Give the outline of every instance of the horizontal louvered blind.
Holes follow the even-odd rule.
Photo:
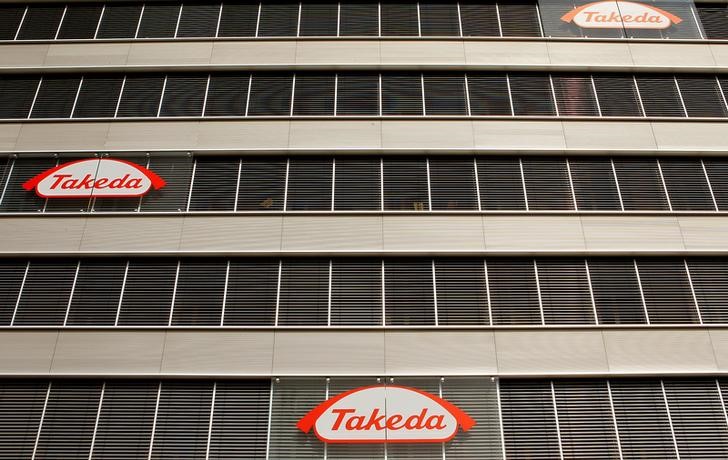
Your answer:
[[[46,40],[55,38],[57,32],[64,12],[64,4],[34,4],[28,6],[19,31],[17,38],[21,40]]]
[[[85,76],[81,84],[73,113],[73,118],[107,118],[114,117],[123,81],[123,76]]]
[[[291,101],[293,87],[293,76],[289,74],[254,74],[251,83],[247,114],[251,116],[262,115],[290,115]]]
[[[326,399],[326,384],[323,378],[282,378],[274,380],[269,432],[270,444],[268,454],[269,459],[282,460],[294,458],[299,459],[322,459],[324,454],[324,445],[314,438],[303,433],[296,427],[296,423],[313,408]]]
[[[236,260],[230,261],[225,299],[224,325],[229,326],[243,325],[248,326],[273,326],[275,322],[279,268],[279,260]]]
[[[514,324],[542,324],[542,318],[534,264],[533,260],[525,259],[493,259],[487,261],[487,272],[489,287],[489,295],[493,325]]]
[[[192,177],[193,160],[190,156],[177,154],[152,156],[147,167],[166,180],[166,185],[162,189],[149,191],[141,200],[141,211],[150,212],[157,212],[182,211],[186,209],[188,203],[189,189]]]
[[[40,82],[40,78],[31,76],[16,77],[7,75],[0,77],[0,118],[25,118],[28,116]]]
[[[386,325],[391,326],[418,325],[435,325],[435,304],[433,284],[433,266],[431,260],[417,259],[411,260],[397,260],[385,261],[385,301]]]
[[[381,210],[381,160],[377,159],[362,158],[343,161],[334,161],[335,173],[334,210],[340,211],[353,210]]]
[[[323,211],[332,210],[333,172],[333,164],[332,160],[316,159],[305,160],[293,159],[289,162],[287,185],[287,194],[285,207],[286,211]]]
[[[520,162],[517,158],[482,158],[477,160],[477,171],[480,193],[481,208],[485,211],[503,209],[526,210],[525,191]]]
[[[685,112],[680,97],[674,77],[670,76],[652,75],[650,76],[638,76],[636,79],[642,104],[644,108],[645,115],[649,117],[680,117],[685,116]]]
[[[728,114],[728,109],[723,99],[717,78],[713,76],[692,76],[682,77],[677,78],[678,85],[680,89],[680,93],[686,110],[689,117],[726,117]]]
[[[653,159],[637,159],[617,158],[613,160],[623,204],[625,210],[665,210],[669,208],[657,162]]]
[[[357,0],[339,3],[339,36],[375,36],[379,35],[379,3],[371,0]]]
[[[423,84],[425,99],[425,114],[430,115],[467,115],[467,106],[465,86],[465,81],[463,75],[451,74],[432,74],[423,76]]]
[[[213,384],[209,382],[162,382],[157,413],[155,419],[155,427],[151,455],[151,459],[191,459],[204,458],[206,454],[208,436],[212,407]]]
[[[496,115],[505,116],[512,115],[512,109],[508,86],[508,80],[506,74],[480,73],[468,73],[466,78],[469,98],[470,114],[476,116],[481,115],[483,116]]]
[[[556,114],[550,80],[548,75],[538,74],[509,74],[510,93],[512,102],[514,115],[532,115],[551,116]]]
[[[137,38],[169,38],[174,37],[181,8],[181,4],[167,3],[151,3],[145,4],[137,32]]]
[[[44,407],[48,388],[48,382],[17,380],[5,380],[0,383],[0,458],[4,460],[13,460],[31,458],[33,453]]]
[[[338,23],[338,3],[333,1],[325,1],[307,2],[301,2],[300,8],[301,12],[300,15],[299,36],[336,36]]]
[[[67,325],[100,325],[111,326],[115,324],[127,264],[122,260],[84,260],[79,266],[68,312]]]
[[[498,12],[501,24],[503,37],[538,37],[542,36],[537,5],[527,0],[515,0],[517,1],[498,2]]]
[[[26,7],[25,5],[0,5],[0,40],[14,40],[16,33],[25,13]]]
[[[495,2],[483,2],[474,0],[459,1],[460,14],[462,26],[462,35],[466,37],[471,36],[498,37],[501,35],[499,22],[498,7]]]
[[[270,382],[266,380],[245,380],[243,381],[221,382],[216,383],[214,405],[214,414],[211,427],[209,442],[208,458],[218,460],[228,460],[243,458],[251,460],[261,460],[266,459],[267,434],[270,394]]]
[[[235,200],[240,164],[240,159],[227,157],[219,158],[200,158],[195,161],[194,170],[194,176],[188,209],[192,211],[233,211],[235,207]]]
[[[156,262],[130,261],[127,270],[125,283],[118,321],[118,325],[159,325],[163,326],[168,324],[177,273],[178,264],[176,260],[161,261]]]
[[[64,324],[71,292],[73,288],[79,262],[67,261],[60,262],[53,260],[33,260],[29,265],[23,284],[23,289],[19,298],[13,325],[49,325],[60,326]]]
[[[619,116],[638,117],[643,115],[641,104],[633,76],[602,74],[604,75],[595,74],[593,77],[594,86],[597,94],[601,115],[606,117],[613,116]]]
[[[659,159],[660,170],[664,179],[672,210],[716,210],[712,197],[706,174],[701,161],[697,159],[670,159]]]
[[[329,285],[330,271],[330,261],[323,259],[311,259],[309,260],[287,260],[282,262],[279,301],[277,316],[277,325],[284,326],[324,326],[328,324]]]
[[[667,323],[681,323],[686,324],[699,322],[694,299],[692,295],[686,268],[683,261],[679,259],[645,259],[638,261],[638,271],[650,323],[654,324]]]
[[[340,116],[355,115],[380,115],[379,102],[379,75],[375,74],[339,74],[337,77],[337,88],[336,115]]]
[[[422,160],[411,161],[396,159],[384,159],[383,167],[384,210],[399,210],[422,211],[429,210],[429,195],[427,162]]]
[[[208,77],[204,75],[192,74],[176,74],[166,76],[164,92],[160,110],[160,116],[201,116],[203,112],[203,106],[207,84]]]
[[[335,83],[336,76],[332,74],[316,74],[298,73],[295,77],[295,91],[293,107],[293,115],[306,115],[311,116],[315,115],[328,116],[334,115]]]
[[[421,36],[460,36],[460,22],[459,17],[458,4],[454,2],[445,2],[438,0],[424,0],[418,2]]]
[[[610,159],[569,159],[569,170],[571,177],[578,210],[582,211],[589,210],[603,210],[618,211],[622,209],[619,193],[612,164]]]
[[[283,211],[287,172],[287,161],[276,159],[243,159],[242,164],[238,189],[237,210],[242,211]]]
[[[435,261],[436,296],[438,325],[486,325],[490,324],[488,299],[487,294],[485,270],[483,261],[478,259],[446,260]]]
[[[11,324],[23,280],[24,279],[28,263],[24,261],[8,259],[0,261],[0,326],[7,326]]]
[[[706,38],[713,39],[728,39],[728,7],[724,4],[697,4],[696,7]]]
[[[545,324],[594,324],[594,311],[591,299],[585,264],[583,259],[571,259],[549,260],[537,260],[538,279]]]
[[[165,80],[164,76],[158,75],[135,75],[131,76],[126,76],[117,111],[117,117],[156,117],[158,113],[160,101]]]
[[[236,1],[230,2],[224,1],[220,19],[218,34],[219,37],[254,37],[256,33],[259,7],[259,3],[252,1]]]
[[[596,102],[596,97],[590,76],[570,75],[557,75],[552,78],[559,116],[598,116],[599,113]]]
[[[564,209],[574,209],[574,203],[567,166],[564,160],[536,158],[527,158],[522,160],[523,173],[529,210]]]
[[[67,118],[71,115],[74,104],[81,80],[80,77],[43,76],[40,87],[37,93],[30,116],[32,118]]]
[[[177,27],[177,37],[211,37],[215,36],[220,12],[221,5],[217,3],[191,2],[184,1],[182,8]]]
[[[216,74],[211,76],[205,103],[205,116],[241,116],[245,115],[250,77],[244,74],[231,73],[229,74]]]
[[[588,267],[593,296],[598,315],[599,324],[642,324],[646,323],[644,306],[633,259],[616,259],[596,258],[588,260]]]
[[[177,278],[171,325],[194,325],[215,326],[221,324],[223,302],[227,269],[227,261],[218,259],[207,260],[203,259],[181,261]]]
[[[530,381],[500,381],[500,390],[505,448],[508,458],[523,458],[556,459],[560,458],[560,450],[557,425],[551,386],[549,381],[534,380]]]
[[[708,259],[696,259],[688,260],[688,267],[692,284],[701,314],[702,321],[707,324],[714,323],[728,323],[728,263],[722,260],[706,258]]]
[[[381,89],[382,111],[382,115],[423,115],[423,94],[422,75],[414,73],[409,74],[387,74],[381,76]]]
[[[57,36],[58,39],[90,39],[94,38],[99,20],[101,16],[103,6],[98,4],[77,4],[68,4],[66,10],[63,16],[63,20]]]
[[[382,326],[382,283],[383,279],[382,264],[381,260],[333,260],[331,278],[331,302],[330,325],[335,326]]]
[[[102,39],[121,38],[134,38],[142,9],[142,4],[126,3],[114,3],[104,5],[104,11],[99,26],[96,38]]]
[[[276,2],[265,2],[261,3],[258,15],[258,37],[295,37],[298,35],[299,13],[299,3],[284,0]]]
[[[475,163],[469,159],[462,160],[432,159],[429,163],[430,180],[432,197],[432,210],[478,210],[478,202],[475,172]]]

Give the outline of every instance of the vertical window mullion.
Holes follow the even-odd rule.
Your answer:
[[[420,74],[421,80],[421,91],[422,107],[423,111],[422,112],[423,116],[427,116],[426,105],[425,91],[424,80],[424,74],[422,73]]]
[[[699,324],[703,324],[702,316],[697,297],[694,286],[692,280],[688,264],[686,259],[683,259],[684,267],[686,272],[688,283],[690,287],[692,297],[695,305],[696,311],[698,316]]]
[[[0,204],[3,203],[4,198],[14,170],[15,165],[17,161],[17,158],[14,158],[11,163],[10,166],[7,178],[3,186],[2,192],[0,194]]]
[[[576,199],[573,182],[571,170],[569,160],[570,159],[566,158],[565,161],[571,194],[573,202],[574,208],[577,212],[579,210],[578,207],[578,203]]]
[[[64,328],[67,324],[67,320],[69,315],[72,302],[78,278],[80,267],[80,261],[79,259],[75,272],[74,277],[71,288],[68,301],[63,323]]]
[[[92,436],[91,444],[89,452],[89,460],[92,460],[93,456],[94,447],[95,447],[96,436],[102,408],[105,392],[106,382],[103,382],[102,385],[100,397]]]
[[[510,79],[509,74],[506,74],[506,84],[508,93],[508,97],[511,111],[511,116],[515,116],[515,112],[514,107],[512,94],[511,90]]]
[[[499,428],[500,434],[502,454],[503,458],[508,458],[506,448],[504,428],[503,418],[503,414],[501,398],[500,385],[500,378],[496,378],[496,394],[498,413]]]
[[[295,96],[296,78],[296,74],[294,73],[293,75],[291,91],[290,110],[289,116],[290,114],[291,118],[293,115]]]
[[[591,84],[592,89],[599,117],[602,117],[602,113],[598,95],[595,84],[593,76],[593,74],[590,74],[590,78]]]
[[[138,38],[138,36],[141,24],[145,9],[146,4],[142,4],[142,6],[138,20],[136,29],[135,33],[134,38]]]
[[[471,110],[470,96],[469,89],[468,79],[468,75],[469,74],[465,73],[464,78],[465,86],[465,90],[467,109],[467,115],[470,116],[472,115]],[[459,2],[458,4],[458,9],[459,7]]]
[[[485,278],[486,296],[488,312],[489,325],[492,326],[493,324],[492,313],[491,298],[489,282],[488,268],[487,263],[487,259],[484,259],[484,274]]]
[[[380,211],[384,211],[384,175],[383,158],[380,158]]]
[[[114,118],[117,118],[120,105],[125,87],[127,77],[128,76],[124,75],[121,86],[114,114]]]
[[[503,37],[503,34],[501,20],[499,9],[499,5],[498,2],[495,2],[495,8],[497,20],[499,31],[499,37]]]
[[[456,2],[458,17],[459,37],[463,37],[462,17],[461,12],[460,1]],[[467,76],[466,78],[466,89],[467,87]]]
[[[633,76],[633,80],[635,87],[635,89],[640,108],[642,112],[642,117],[646,117],[647,116],[643,101],[642,100],[640,91],[638,83],[634,74]]]
[[[382,97],[382,76],[380,72],[378,75],[378,93],[379,113],[378,111],[379,116],[383,116]]]
[[[257,39],[259,35],[259,30],[261,14],[262,10],[262,2],[259,2],[258,5],[259,6],[258,11],[256,23],[256,27],[255,36]],[[251,77],[252,79],[252,74]]]
[[[302,2],[299,2],[298,16],[297,21],[297,28],[296,37],[300,37],[301,18],[302,14]],[[294,74],[294,78],[295,80],[295,76]],[[295,81],[294,79],[294,83],[295,85]]]
[[[418,37],[422,37],[421,19],[420,6],[420,2],[418,1],[416,5],[417,9],[418,30]]]
[[[670,197],[663,174],[659,158],[656,161],[660,178],[665,194],[669,209],[672,213],[673,209],[671,202]]]
[[[519,164],[521,177],[521,181],[524,194],[524,199],[526,210],[527,211],[529,211],[528,196],[527,189],[525,181],[525,177],[522,160],[523,159],[519,158]]]
[[[707,183],[708,187],[714,206],[716,212],[719,211],[717,200],[716,200],[712,184],[706,168],[704,162],[705,161],[701,158],[700,160],[702,169]],[[0,201],[1,203],[1,198]]]
[[[164,95],[166,88],[168,77],[166,74],[165,76],[162,88],[160,100],[158,107],[157,116],[157,118],[160,117],[162,105],[164,101]]]
[[[18,294],[17,299],[16,297],[16,302],[11,320],[10,325],[13,326],[23,291],[27,277],[30,265],[30,261],[26,262],[26,266],[24,274]]]
[[[335,203],[336,171],[336,158],[332,158],[332,176],[331,197],[331,209],[332,213],[335,209]]]
[[[224,2],[221,2],[218,17],[217,23],[216,25],[215,38],[217,38],[219,37],[219,33],[222,15],[223,10]]]
[[[728,99],[726,98],[726,94],[718,77],[719,76],[715,76],[716,81],[718,86],[719,92],[721,96],[721,100],[723,101],[724,106],[728,112]]]
[[[435,318],[435,326],[439,325],[438,311],[437,292],[436,275],[435,262],[433,258],[431,261],[432,274],[433,290],[433,299]]]
[[[242,157],[240,160],[239,158],[238,171],[236,183],[235,197],[233,211],[237,212],[239,196],[240,183],[241,179],[242,171]]]
[[[338,104],[338,74],[339,73],[335,74],[334,87],[334,116],[337,116]]]
[[[385,289],[386,291],[385,276],[385,263],[383,258],[381,264],[381,275],[382,297],[382,326],[386,326],[386,294]]]
[[[726,421],[726,426],[728,429],[728,413],[726,410],[725,400],[721,389],[719,381],[716,379],[715,381],[718,392],[719,397],[721,402],[721,406],[725,421]]]
[[[685,118],[689,117],[688,113],[682,94],[678,81],[675,75],[673,75],[673,78],[681,104]]]
[[[543,305],[541,292],[539,276],[537,263],[535,258],[533,264],[535,276],[536,286],[540,312],[541,320],[541,326],[545,325],[545,317],[543,309]]]
[[[47,389],[43,407],[40,418],[33,450],[31,460],[35,460],[40,438],[41,433],[49,399],[50,394],[52,386],[52,381],[49,381]]]
[[[589,290],[593,311],[596,326],[599,325],[599,318],[597,312],[596,304],[593,289],[590,273],[588,262],[585,257],[584,262]]]
[[[204,97],[203,99],[202,114],[203,118],[205,116],[206,108],[208,97],[211,78],[211,74],[208,74]]]
[[[616,172],[616,168],[614,163],[613,158],[610,158],[611,167],[615,182],[618,196],[620,204],[621,211],[625,210],[622,196],[618,177]]]
[[[268,422],[267,427],[266,442],[265,459],[268,460],[270,456],[270,448],[272,417],[273,405],[274,385],[275,379],[271,378],[270,392],[268,412]]]
[[[209,460],[211,442],[212,432],[214,417],[214,413],[216,398],[217,382],[214,382],[211,403],[210,415],[209,420],[207,440],[206,449],[205,460]]]
[[[278,326],[279,321],[278,320],[279,316],[280,304],[281,282],[282,274],[282,260],[279,260],[278,275],[277,283],[276,298],[276,302],[274,320],[274,326]]]
[[[80,80],[76,93],[69,118],[73,118],[79,97],[83,84],[84,80],[84,76],[81,76]]]
[[[33,100],[30,107],[27,118],[30,119],[37,99],[39,92],[41,86],[43,82],[43,77],[41,76],[38,83],[34,96]]]
[[[473,160],[474,174],[476,190],[476,194],[478,206],[478,211],[480,212],[482,211],[482,207],[480,193],[480,187],[478,169],[477,164],[477,160],[475,157]]]
[[[159,405],[161,397],[162,381],[160,381],[158,387],[157,397],[156,399],[155,408],[152,426],[150,441],[148,456],[148,460],[152,460],[153,448],[154,441],[157,423],[159,409]]]
[[[170,312],[169,317],[168,326],[172,327],[172,323],[174,312],[175,303],[178,287],[179,275],[181,263],[181,259],[178,259],[173,287]]]
[[[121,308],[124,296],[124,292],[126,285],[128,274],[129,266],[129,262],[127,259],[125,267],[124,275],[120,292],[120,295],[117,307],[117,311],[114,326],[118,326],[120,316]]]
[[[614,404],[612,393],[610,380],[607,378],[607,388],[611,414],[614,427],[619,457],[620,460],[623,460],[623,456],[619,431]]]
[[[646,321],[646,325],[650,325],[650,320],[648,311],[646,306],[646,302],[642,285],[641,278],[638,267],[636,259],[633,259],[633,262],[639,289],[642,302]]]
[[[557,117],[561,116],[560,115],[559,106],[558,104],[553,81],[552,74],[549,74],[549,84],[551,91],[552,99],[556,114]]]
[[[331,326],[332,301],[332,287],[333,263],[331,259],[329,261],[328,284],[328,292],[327,315],[327,326]]]
[[[554,387],[553,380],[551,380],[550,383],[552,400],[555,419],[555,424],[558,443],[559,449],[559,455],[561,460],[564,460],[563,448],[562,443],[560,426],[559,419],[558,409],[556,401],[555,389]]]
[[[428,211],[432,211],[432,201],[431,182],[430,165],[429,158],[427,158],[426,161],[427,184],[428,190]]]
[[[252,79],[253,77],[251,72],[249,79],[248,87],[247,92],[245,110],[245,115],[247,118],[248,114],[250,101],[251,90],[252,86]]]
[[[376,36],[380,37],[382,36],[382,32],[381,9],[381,2],[377,2],[378,8],[378,35]],[[381,73],[380,75],[380,84],[381,82]],[[381,83],[380,86],[381,88]]]
[[[287,200],[289,184],[290,159],[289,157],[286,162],[285,180],[284,189],[284,193],[283,212],[287,211]]]
[[[102,10],[100,14],[94,34],[94,39],[97,39],[98,34],[105,12],[106,5],[105,4],[102,6]]]
[[[22,16],[15,34],[13,40],[17,40],[25,19],[26,18],[29,7],[30,6],[26,5]]]
[[[54,38],[54,40],[57,40],[67,12],[68,6],[66,5],[63,12],[56,31]]]
[[[230,260],[227,260],[226,265],[225,281],[223,290],[222,307],[220,323],[221,328],[225,323],[225,316],[227,296],[229,282],[230,264]]]
[[[542,19],[541,17],[540,10],[538,3],[535,5],[535,9],[537,17],[537,21],[539,25],[539,31],[540,29],[541,38],[545,36]]]
[[[661,378],[660,383],[667,414],[674,447],[676,454],[678,460],[680,460],[680,454],[676,437],[675,433],[668,399],[666,393],[664,382]]]
[[[189,187],[186,206],[185,207],[185,211],[188,212],[190,211],[190,207],[191,199],[193,191],[194,183],[196,172],[197,159],[195,158],[193,161],[193,163],[190,182]]]
[[[175,38],[177,38],[179,29],[180,21],[181,23],[181,18],[184,6],[184,4],[183,2],[180,6],[178,13],[178,16],[175,28],[174,37]]]
[[[340,37],[341,14],[341,2],[338,2],[337,5],[337,29],[336,36],[339,37]]]

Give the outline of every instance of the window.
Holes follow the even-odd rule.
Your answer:
[[[355,115],[379,115],[379,75],[375,74],[356,74],[344,73],[337,76],[337,100],[336,115],[340,116]]]
[[[702,321],[707,324],[728,323],[728,265],[725,261],[717,259],[693,259],[688,261],[688,267],[690,278],[700,310]]]
[[[539,22],[537,5],[527,0],[523,1],[517,0],[516,1],[500,2],[498,4],[500,18],[502,30],[502,36],[507,37],[538,37],[542,36]]]
[[[478,210],[474,160],[465,158],[460,160],[436,159],[429,160],[429,167],[432,197],[432,210]]]
[[[433,266],[430,260],[391,260],[385,261],[385,302],[386,326],[425,325],[435,325],[435,320],[433,282]]]
[[[728,116],[728,109],[724,103],[718,81],[714,76],[682,76],[677,78],[679,88],[685,108],[689,117],[724,117]]]
[[[574,209],[574,202],[571,191],[566,162],[562,160],[537,158],[528,158],[522,160],[524,178],[529,210],[537,210]]]
[[[673,324],[680,323],[685,324],[698,323],[696,307],[691,291],[684,262],[679,259],[646,259],[638,261],[638,270],[650,324]]]
[[[643,116],[642,110],[640,106],[640,100],[633,76],[601,74],[592,76],[598,98],[601,115],[607,117],[638,117]]]
[[[552,77],[555,95],[558,108],[558,114],[561,116],[598,116],[599,112],[596,103],[596,99],[590,75],[563,75],[557,74]]]
[[[171,38],[175,36],[181,5],[170,3],[149,3],[144,5],[143,11],[137,34],[137,38]]]
[[[208,79],[208,75],[190,74],[176,74],[167,76],[164,89],[164,93],[160,111],[160,116],[166,117],[187,116],[201,116],[203,112],[203,106]]]
[[[224,322],[224,326],[273,326],[275,321],[279,268],[279,260],[241,260],[230,260],[226,294]]]
[[[167,184],[164,188],[157,190],[150,190],[141,200],[141,211],[148,212],[177,212],[185,210],[187,206],[193,163],[191,156],[178,154],[168,155],[159,154],[150,158],[148,167],[166,180]]]
[[[350,260],[332,260],[331,297],[331,326],[382,326],[382,264],[381,260],[354,259]]]
[[[243,1],[223,2],[223,6],[220,21],[218,37],[254,37],[256,33],[259,7],[259,2],[249,1]]]
[[[556,115],[550,81],[548,75],[530,74],[510,74],[509,79],[514,115],[541,116],[552,116]]]
[[[700,160],[690,159],[670,159],[659,159],[660,168],[664,179],[672,209],[677,211],[682,210],[716,210],[715,205],[713,201],[703,166]]]
[[[633,259],[628,259],[597,258],[588,260],[588,268],[599,324],[646,324],[645,311]]]
[[[536,281],[535,267],[532,259],[499,259],[495,258],[487,260],[487,269],[493,325],[516,324],[542,324],[541,311]]]
[[[379,36],[379,7],[378,2],[363,0],[340,2],[339,36]]]
[[[0,209],[7,212],[31,212],[35,213],[43,210],[45,206],[46,200],[39,197],[34,193],[29,193],[22,188],[23,183],[46,170],[51,168],[57,165],[57,160],[49,157],[33,157],[13,160],[13,168],[12,173],[7,180],[5,191],[0,202]]]
[[[423,115],[422,78],[421,74],[386,74],[381,76],[382,115]]]
[[[0,454],[7,458],[31,458],[33,453],[47,394],[48,382],[29,380],[5,379],[0,384],[0,431],[2,435],[2,447],[0,447]]]
[[[13,40],[17,32],[18,28],[25,13],[26,5],[0,5],[0,40]]]
[[[97,38],[101,39],[124,38],[134,38],[135,36],[142,9],[142,4],[134,3],[124,4],[126,3],[111,3],[104,5],[104,9],[97,34]]]
[[[460,36],[460,24],[458,12],[458,4],[454,2],[443,2],[439,0],[423,0],[418,3],[422,36]]]
[[[621,205],[611,161],[607,159],[590,159],[580,158],[578,159],[569,159],[569,167],[578,209],[582,211],[589,210],[606,210],[617,211],[621,210]]]
[[[42,325],[53,326],[60,326],[64,325],[70,297],[79,262],[67,261],[60,263],[54,260],[34,260],[30,262],[18,303],[13,325],[22,326]]]
[[[243,74],[237,74],[233,73],[227,74],[211,74],[205,105],[205,116],[245,116],[250,75]]]
[[[227,269],[227,261],[218,259],[213,260],[207,259],[191,259],[180,262],[171,324],[186,326],[217,326],[221,324],[223,302]]]
[[[459,2],[463,36],[501,37],[498,15],[498,7],[495,2],[483,2],[476,0],[468,0]]]
[[[335,176],[334,209],[338,211],[348,211],[381,210],[381,159],[353,159],[335,160]]]
[[[81,79],[80,77],[70,77],[44,76],[43,78],[32,109],[31,118],[67,118],[71,116],[72,111]]]
[[[467,104],[465,90],[465,83],[462,75],[446,74],[432,74],[423,76],[425,100],[425,113],[428,115],[467,115]]]
[[[330,116],[334,116],[335,82],[335,75],[331,74],[304,74],[298,73],[295,79],[295,94],[293,106],[293,115],[309,115]]]
[[[11,324],[22,282],[26,272],[27,262],[11,260],[0,261],[0,326],[7,326]]]
[[[328,322],[329,261],[322,259],[311,259],[309,260],[284,260],[282,264],[280,288],[280,297],[278,313],[278,326],[326,326]]]
[[[129,262],[118,322],[119,326],[130,326],[149,325],[164,326],[168,325],[177,272],[178,264],[176,260],[166,260],[154,261],[138,260]]]
[[[237,211],[282,211],[284,206],[284,190],[286,185],[287,167],[287,160],[269,159],[244,159],[242,162],[238,193]]]
[[[471,115],[475,116],[507,116],[512,115],[511,104],[508,87],[508,83],[506,74],[468,73],[467,80]]]
[[[182,8],[176,37],[215,37],[216,33],[217,25],[220,14],[220,4],[212,3],[190,2],[184,2]]]
[[[126,270],[126,262],[122,260],[103,260],[89,259],[80,263],[76,277],[67,318],[66,324],[75,326],[92,325],[115,326],[120,297]]]
[[[258,37],[294,37],[298,36],[299,3],[288,1],[263,1],[259,14],[258,31]]]
[[[594,324],[594,313],[586,270],[585,262],[581,259],[560,259],[556,260],[538,259],[537,265],[539,285],[545,325],[560,324]]]
[[[266,452],[270,394],[270,382],[266,380],[242,380],[238,381],[221,381],[216,383],[215,391],[214,412],[209,439],[209,459],[228,459],[243,458],[251,460],[265,460]]]
[[[65,9],[63,4],[34,4],[28,6],[21,26],[17,38],[20,40],[49,40],[55,38]]]
[[[91,39],[95,38],[96,29],[102,12],[102,5],[94,4],[69,4],[66,8],[61,26],[58,32],[57,39]]]
[[[156,117],[158,113],[162,91],[164,84],[166,78],[162,75],[151,75],[135,74],[130,76],[126,76],[125,79],[117,114],[118,117]]]
[[[419,36],[418,6],[416,2],[404,0],[399,0],[395,2],[380,2],[381,20],[381,36]]]
[[[640,76],[636,77],[638,87],[645,113],[649,117],[682,117],[686,115],[682,105],[674,77],[670,76],[664,76],[654,75],[652,76]]]
[[[483,210],[496,210],[500,209],[517,210],[525,210],[526,206],[520,161],[518,158],[478,158],[477,163],[481,206]]]
[[[487,298],[485,266],[481,259],[444,259],[435,261],[436,297],[437,295],[438,325],[488,325],[490,321],[488,312],[489,308]]]
[[[211,158],[203,157],[197,159],[194,168],[195,172],[190,196],[189,211],[233,211],[235,207],[235,196],[241,159],[227,157],[219,158]]]
[[[289,211],[332,211],[333,163],[331,159],[313,159],[307,160],[291,159],[289,163],[288,178],[288,191],[285,209]]]
[[[534,380],[514,381],[502,380],[500,384],[500,394],[502,407],[503,429],[505,448],[509,455],[515,458],[533,458],[554,459],[560,457],[560,451],[555,410],[552,395],[552,387],[548,381]]]
[[[213,386],[211,382],[173,382],[162,382],[151,452],[150,457],[164,459],[196,458],[205,457],[209,430],[210,416],[212,409]]]
[[[40,79],[36,77],[25,76],[21,77],[7,76],[0,77],[0,118],[10,119],[13,118],[26,118],[30,110],[37,91]]]
[[[384,210],[398,210],[421,211],[429,210],[429,197],[427,183],[427,161],[419,160],[414,161],[394,159],[383,159],[384,183]]]
[[[73,114],[73,118],[112,118],[114,117],[123,82],[123,76],[96,76],[90,75],[83,78]]]
[[[338,23],[338,2],[325,1],[307,2],[301,2],[300,32],[299,36],[336,36]]]
[[[669,210],[664,188],[657,164],[654,159],[639,159],[615,158],[613,161],[623,204],[625,210]]]
[[[716,4],[696,4],[697,9],[703,29],[707,38],[712,39],[728,39],[728,8],[726,5]]]
[[[271,115],[290,115],[293,77],[289,74],[266,74],[260,73],[253,75],[249,102],[248,115],[252,116]]]

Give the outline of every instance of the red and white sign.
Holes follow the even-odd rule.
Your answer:
[[[395,385],[376,385],[355,389],[341,394],[324,402],[312,410],[298,422],[297,427],[306,434],[312,429],[321,441],[328,443],[423,443],[446,442],[450,440],[456,435],[459,425],[463,431],[467,431],[475,425],[475,421],[456,406],[436,396],[413,388]]]
[[[94,197],[103,198],[136,197],[143,196],[151,189],[159,189],[166,185],[165,181],[155,173],[141,166],[124,160],[107,158],[101,159],[92,158],[80,160],[62,164],[37,175],[23,184],[23,188],[29,191],[34,189],[37,195],[44,198],[73,198]]]
[[[672,25],[682,23],[682,18],[656,7],[641,3],[619,0],[609,0],[586,4],[576,8],[560,18],[567,23],[572,22],[581,28],[593,28],[610,29],[614,28],[635,29],[666,29]]]

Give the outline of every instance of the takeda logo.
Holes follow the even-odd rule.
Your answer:
[[[610,0],[591,3],[578,7],[561,17],[564,22],[572,22],[582,28],[614,28],[637,29],[666,29],[672,25],[682,23],[682,18],[656,7],[640,3],[618,0]]]
[[[96,197],[100,198],[113,197],[137,197],[145,195],[151,188],[158,189],[166,185],[165,181],[152,171],[133,163],[124,160],[104,158],[105,159],[84,159],[63,164],[48,170],[34,177],[23,184],[23,188],[29,191],[35,189],[37,195],[44,198],[71,198]]]
[[[298,422],[297,427],[306,434],[313,429],[316,436],[322,441],[328,443],[414,443],[445,442],[450,440],[457,434],[458,425],[466,432],[475,425],[475,421],[456,406],[434,395],[412,388],[394,385],[377,385],[375,386],[363,387],[343,393],[322,403],[311,411]]]

